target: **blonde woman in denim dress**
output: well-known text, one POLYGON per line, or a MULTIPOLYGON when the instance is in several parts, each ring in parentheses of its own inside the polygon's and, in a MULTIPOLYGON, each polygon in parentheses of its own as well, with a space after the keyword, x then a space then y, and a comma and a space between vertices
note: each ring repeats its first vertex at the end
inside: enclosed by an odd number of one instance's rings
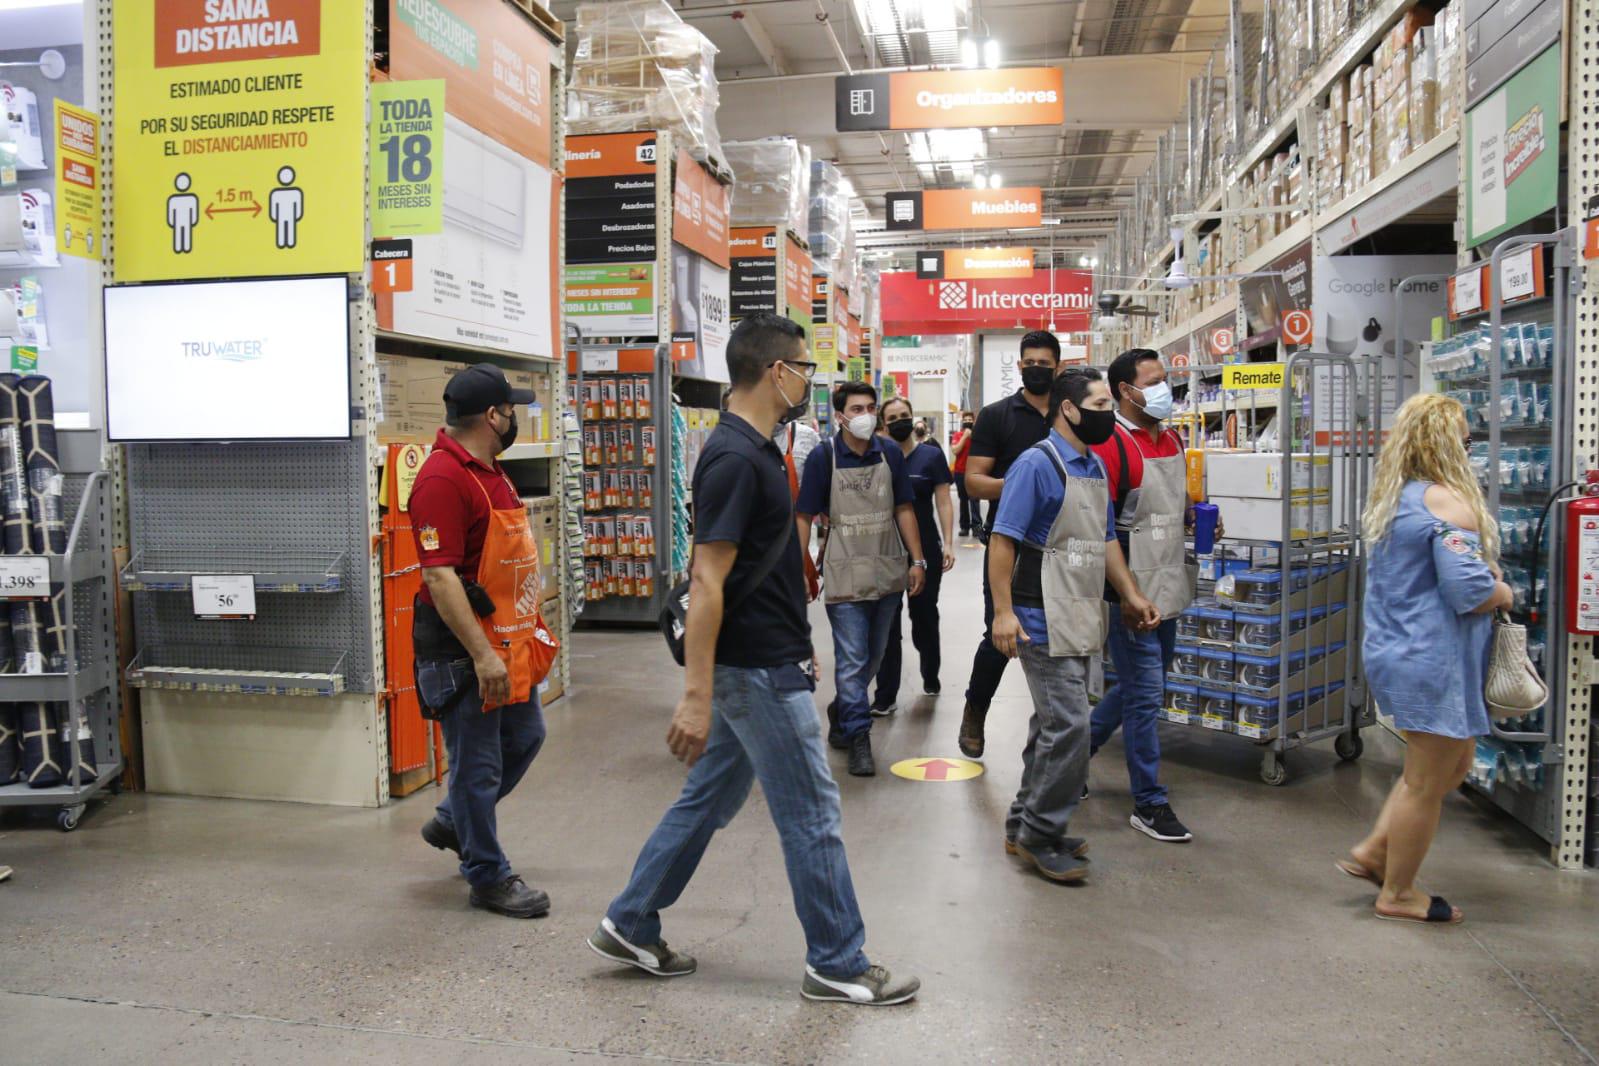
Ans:
POLYGON ((1498 568, 1498 532, 1468 461, 1469 435, 1460 403, 1444 395, 1413 396, 1398 412, 1391 435, 1382 447, 1363 523, 1368 553, 1365 595, 1363 657, 1370 690, 1381 711, 1391 715, 1407 741, 1403 770, 1372 830, 1338 865, 1345 873, 1380 885, 1374 913, 1383 919, 1452 924, 1463 921, 1461 910, 1416 888, 1416 877, 1434 837, 1444 798, 1461 785, 1472 763, 1476 737, 1489 733, 1489 719, 1483 696, 1494 609, 1509 609, 1514 599, 1498 568))

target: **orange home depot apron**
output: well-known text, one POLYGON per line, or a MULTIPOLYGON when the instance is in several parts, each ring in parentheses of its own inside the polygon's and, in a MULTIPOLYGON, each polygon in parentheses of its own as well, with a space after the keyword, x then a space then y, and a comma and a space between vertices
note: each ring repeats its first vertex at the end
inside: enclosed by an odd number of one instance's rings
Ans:
MULTIPOLYGON (((504 707, 529 702, 537 685, 547 677, 560 644, 541 616, 538 604, 542 585, 537 549, 524 507, 499 511, 479 479, 473 476, 489 505, 489 519, 476 579, 495 605, 493 614, 477 619, 492 649, 506 666, 510 676, 509 697, 504 707)), ((488 711, 503 705, 485 703, 483 709, 488 711)))

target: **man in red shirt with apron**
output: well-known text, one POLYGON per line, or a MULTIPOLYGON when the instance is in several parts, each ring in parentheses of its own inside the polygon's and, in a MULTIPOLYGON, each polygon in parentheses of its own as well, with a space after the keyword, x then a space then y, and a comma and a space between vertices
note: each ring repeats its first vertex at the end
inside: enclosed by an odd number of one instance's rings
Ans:
POLYGON ((515 875, 497 839, 496 804, 515 788, 537 755, 546 732, 536 686, 547 673, 558 645, 539 614, 538 556, 521 498, 495 457, 513 443, 517 434, 516 409, 532 402, 532 391, 512 389, 501 369, 485 362, 457 373, 445 388, 446 422, 414 485, 409 507, 424 578, 413 621, 418 693, 425 714, 441 721, 451 763, 448 795, 421 833, 429 845, 458 854, 472 905, 513 917, 539 917, 549 912, 550 898, 515 875))
MULTIPOLYGON (((1123 552, 1140 588, 1158 610, 1162 620, 1155 630, 1141 631, 1124 624, 1119 611, 1111 610, 1107 645, 1118 683, 1107 690, 1093 711, 1091 745, 1095 752, 1121 727, 1134 803, 1131 826, 1163 842, 1187 842, 1193 836, 1177 818, 1159 778, 1160 748, 1157 723, 1164 696, 1166 670, 1175 650, 1176 619, 1193 599, 1197 571, 1187 561, 1185 526, 1189 512, 1184 447, 1176 432, 1161 425, 1172 413, 1173 401, 1165 367, 1152 349, 1132 349, 1115 358, 1106 375, 1120 407, 1114 436, 1092 449, 1105 466, 1123 552)), ((1107 585, 1105 599, 1116 603, 1116 593, 1107 585)))

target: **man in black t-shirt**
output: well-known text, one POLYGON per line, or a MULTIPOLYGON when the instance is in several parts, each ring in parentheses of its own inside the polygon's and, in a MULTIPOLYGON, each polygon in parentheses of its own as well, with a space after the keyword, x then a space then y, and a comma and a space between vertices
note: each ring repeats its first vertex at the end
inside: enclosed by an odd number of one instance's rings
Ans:
MULTIPOLYGON (((1049 435, 1049 392, 1059 366, 1061 350, 1055 335, 1042 330, 1029 333, 1021 340, 1019 365, 1023 386, 1017 393, 983 407, 972 432, 965 476, 966 490, 972 499, 990 501, 988 518, 981 532, 985 544, 1008 469, 1018 457, 1049 435)), ((988 561, 985 549, 983 576, 985 629, 974 659, 958 741, 961 752, 971 758, 981 758, 985 749, 984 728, 988 709, 1009 660, 995 648, 990 636, 995 612, 988 578, 988 561)))
POLYGON ((914 998, 920 983, 871 964, 862 951, 865 934, 842 843, 839 793, 825 757, 813 694, 815 683, 803 566, 784 457, 771 440, 776 424, 804 415, 816 364, 808 360, 802 327, 772 313, 743 318, 730 337, 727 359, 733 386, 728 406, 702 453, 692 480, 697 522, 684 644, 685 687, 666 738, 673 754, 691 768, 683 790, 644 845, 628 884, 587 942, 602 957, 664 978, 693 974, 696 960, 665 945, 659 913, 673 904, 688 885, 715 831, 732 821, 758 777, 783 847, 795 906, 809 946, 801 992, 807 999, 873 1005, 901 1004, 914 998))

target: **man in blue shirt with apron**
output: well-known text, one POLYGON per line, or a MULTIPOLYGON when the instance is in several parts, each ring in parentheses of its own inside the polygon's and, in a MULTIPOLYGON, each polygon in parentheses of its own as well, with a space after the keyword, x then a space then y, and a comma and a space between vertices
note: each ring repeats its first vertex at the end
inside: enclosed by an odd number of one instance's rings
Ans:
POLYGON ((1129 625, 1148 630, 1159 624, 1159 613, 1140 590, 1120 550, 1103 466, 1090 447, 1108 439, 1116 422, 1110 392, 1100 371, 1090 367, 1071 367, 1055 378, 1050 393, 1052 424, 1049 436, 1019 457, 1008 471, 991 532, 989 574, 995 609, 992 634, 995 647, 1009 658, 1020 658, 1034 704, 1023 760, 1022 782, 1006 822, 1006 851, 1028 860, 1044 878, 1059 882, 1079 881, 1086 875, 1086 840, 1067 835, 1068 823, 1082 796, 1088 770, 1091 711, 1087 695, 1088 659, 1100 652, 1105 639, 1103 591, 1107 578, 1120 596, 1123 616, 1129 625))
POLYGON ((825 513, 831 520, 821 566, 828 615, 834 637, 836 698, 829 710, 832 726, 828 740, 835 749, 848 750, 851 776, 874 776, 875 767, 870 740, 872 720, 867 687, 880 666, 904 590, 914 597, 922 592, 927 567, 913 509, 913 495, 901 449, 885 445, 877 430, 877 391, 864 382, 844 382, 834 392, 834 412, 844 429, 832 439, 819 444, 807 459, 796 509, 799 544, 808 547, 813 517, 825 513))

